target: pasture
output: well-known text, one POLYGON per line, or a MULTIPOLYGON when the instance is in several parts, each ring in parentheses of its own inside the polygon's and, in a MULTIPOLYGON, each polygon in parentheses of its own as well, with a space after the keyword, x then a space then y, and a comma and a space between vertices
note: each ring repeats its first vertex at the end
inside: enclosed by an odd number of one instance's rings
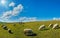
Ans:
POLYGON ((18 22, 19 23, 0 23, 0 34, 0 38, 60 38, 60 27, 59 29, 55 29, 49 28, 48 27, 49 24, 53 24, 58 23, 60 26, 60 21, 40 21, 36 22, 26 22, 22 23, 22 24, 18 22), (35 36, 28 36, 24 35, 24 29, 26 29, 26 28, 34 30, 32 31, 38 35, 35 36), (13 34, 11 34, 6 30, 5 30, 1 27, 2 25, 6 25, 7 27, 8 28, 12 30, 13 32, 13 34), (38 29, 40 25, 42 25, 43 23, 46 27, 46 29, 44 30, 40 30, 38 29))

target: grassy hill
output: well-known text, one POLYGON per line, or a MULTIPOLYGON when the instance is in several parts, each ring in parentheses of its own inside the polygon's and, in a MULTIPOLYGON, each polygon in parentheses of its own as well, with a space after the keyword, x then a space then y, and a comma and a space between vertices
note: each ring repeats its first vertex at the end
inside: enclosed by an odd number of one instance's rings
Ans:
POLYGON ((60 26, 60 21, 40 21, 38 22, 27 22, 23 24, 17 23, 0 23, 0 38, 60 38, 60 28, 58 29, 54 29, 48 28, 48 25, 52 23, 53 24, 58 23, 60 26), (25 36, 23 30, 26 28, 31 28, 34 32, 35 34, 36 32, 37 36, 25 36), (13 31, 13 34, 11 34, 6 30, 4 30, 1 26, 4 24, 10 29, 13 31), (46 25, 46 27, 48 30, 39 31, 38 29, 41 24, 42 26, 42 24, 46 25), (14 26, 14 24, 15 24, 15 25, 14 26))

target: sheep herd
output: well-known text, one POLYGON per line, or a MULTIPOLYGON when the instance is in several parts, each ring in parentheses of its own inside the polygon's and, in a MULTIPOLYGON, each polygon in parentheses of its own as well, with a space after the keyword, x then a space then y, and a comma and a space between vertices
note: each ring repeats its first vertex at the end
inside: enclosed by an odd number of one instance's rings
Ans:
POLYGON ((11 29, 4 25, 0 26, 5 30, 7 30, 10 34, 14 34, 13 33, 11 30, 11 29))
MULTIPOLYGON (((33 33, 32 29, 24 29, 24 34, 28 36, 32 36, 31 35, 33 36, 33 33), (32 34, 30 34, 31 32, 32 34)), ((56 29, 60 28, 58 24, 57 23, 55 24, 50 24, 49 23, 48 28, 52 29, 56 29)), ((44 25, 39 25, 41 26, 37 29, 41 31, 46 29, 46 26, 44 25)), ((35 35, 36 35, 36 34, 35 33, 35 35)))
MULTIPOLYGON (((58 29, 59 27, 60 26, 56 23, 57 24, 51 24, 47 27, 53 29, 58 29)), ((45 25, 41 25, 39 28, 39 30, 42 30, 46 28, 46 26, 45 25)))
MULTIPOLYGON (((30 29, 24 29, 24 31, 23 31, 25 35, 30 36, 36 36, 37 34, 33 32, 33 30, 29 28, 30 29)), ((49 24, 47 28, 53 29, 57 29, 60 28, 58 24, 57 23, 55 24, 49 24)), ((3 29, 8 31, 8 33, 13 34, 13 31, 5 25, 0 26, 3 28, 3 29)), ((46 26, 45 25, 41 25, 38 27, 39 28, 37 29, 41 31, 46 29, 46 26)), ((15 24, 14 25, 15 27, 15 24)))

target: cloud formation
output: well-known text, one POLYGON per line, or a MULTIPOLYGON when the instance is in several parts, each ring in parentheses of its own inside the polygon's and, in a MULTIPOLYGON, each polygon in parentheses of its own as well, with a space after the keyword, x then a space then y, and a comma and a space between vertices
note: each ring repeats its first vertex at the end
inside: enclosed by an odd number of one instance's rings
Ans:
POLYGON ((58 18, 54 17, 53 20, 60 20, 60 18, 58 18))
POLYGON ((12 16, 16 16, 20 13, 21 13, 23 9, 23 5, 22 4, 18 4, 20 5, 17 5, 17 7, 14 7, 13 10, 7 11, 3 13, 2 18, 10 18, 12 16))
POLYGON ((12 1, 9 5, 9 7, 14 7, 15 5, 14 1, 13 3, 12 1))
POLYGON ((21 17, 18 19, 22 22, 28 22, 33 21, 37 21, 37 17, 21 17))

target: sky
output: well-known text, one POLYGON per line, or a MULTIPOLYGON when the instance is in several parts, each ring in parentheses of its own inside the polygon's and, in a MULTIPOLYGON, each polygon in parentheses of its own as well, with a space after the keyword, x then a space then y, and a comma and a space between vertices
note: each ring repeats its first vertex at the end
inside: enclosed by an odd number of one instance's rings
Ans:
POLYGON ((18 22, 25 21, 23 22, 29 21, 33 21, 46 20, 60 20, 60 0, 0 0, 0 21, 7 22, 18 22))

